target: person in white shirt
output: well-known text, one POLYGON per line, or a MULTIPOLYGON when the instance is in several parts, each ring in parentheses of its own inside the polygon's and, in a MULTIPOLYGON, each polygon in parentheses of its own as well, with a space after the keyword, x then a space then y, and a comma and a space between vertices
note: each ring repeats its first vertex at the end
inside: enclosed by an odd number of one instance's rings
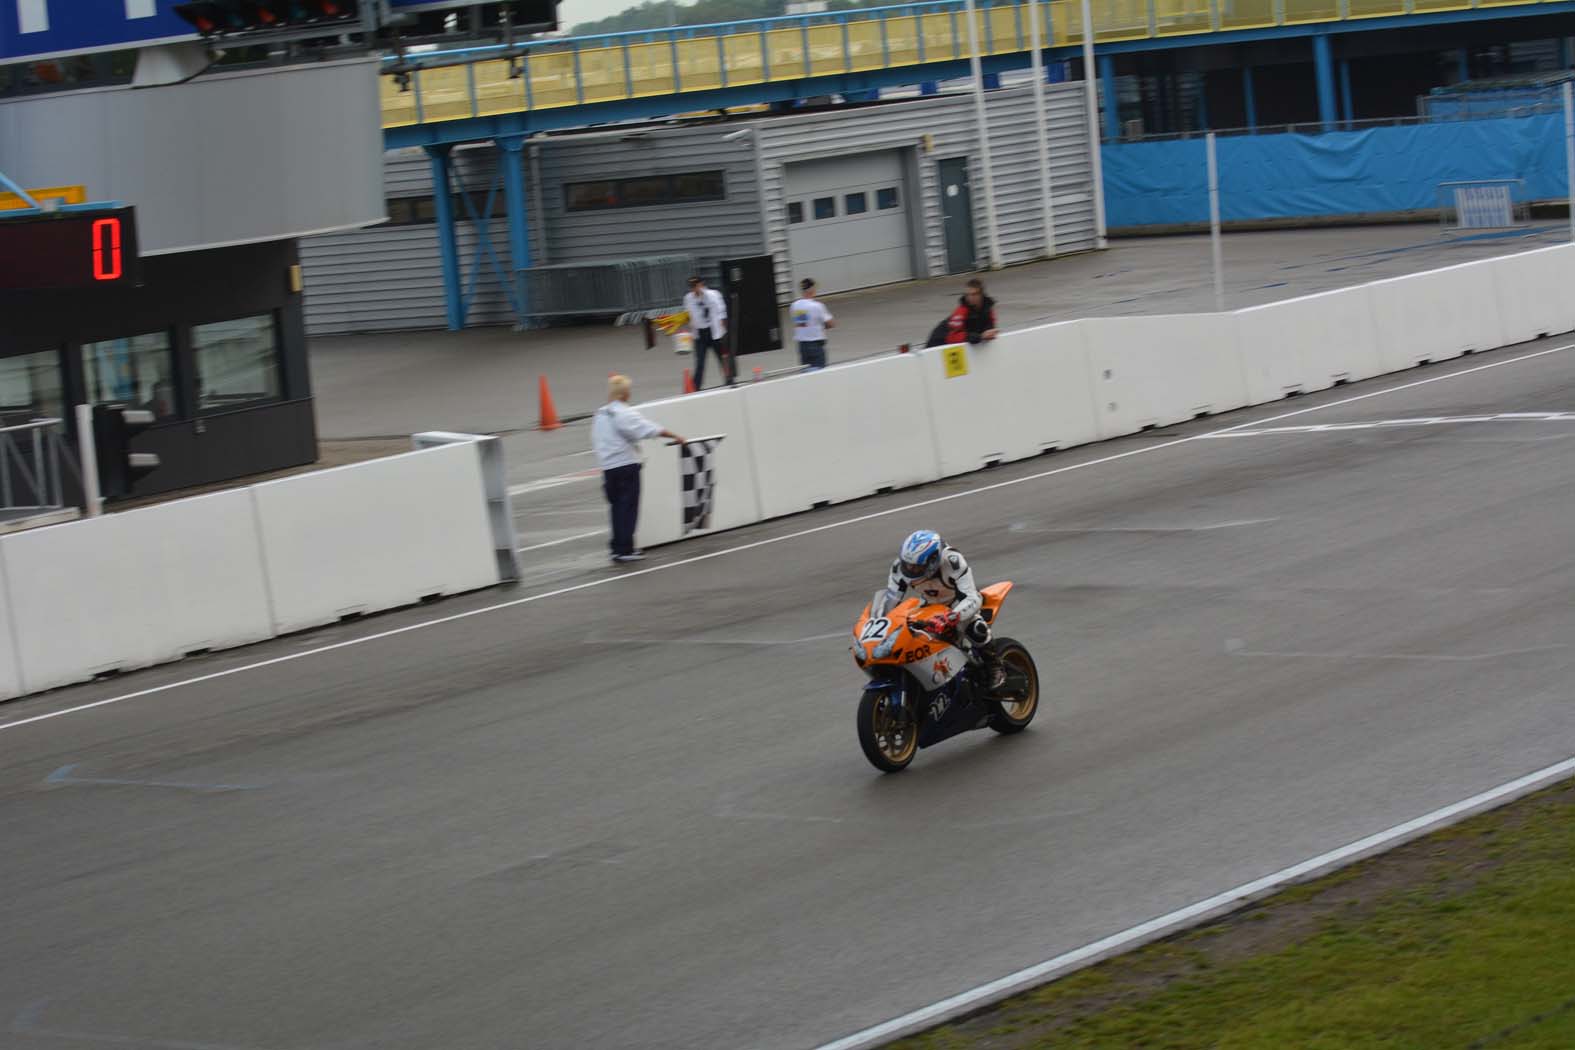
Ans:
POLYGON ((723 344, 727 331, 727 310, 724 298, 720 292, 709 288, 702 277, 693 276, 688 279, 689 292, 685 295, 683 304, 689 318, 689 325, 694 336, 694 352, 695 360, 694 385, 697 390, 703 387, 707 349, 713 351, 716 355, 727 385, 733 385, 734 379, 731 364, 723 344))
POLYGON ((826 330, 835 327, 834 316, 815 296, 816 286, 812 278, 804 278, 801 282, 801 297, 790 305, 790 315, 801 362, 807 372, 826 367, 826 330))
POLYGON ((628 404, 633 384, 627 376, 615 374, 608 380, 608 400, 594 415, 591 430, 592 447, 603 473, 604 491, 610 507, 612 561, 621 563, 643 560, 643 553, 634 547, 634 535, 638 514, 642 465, 638 442, 642 440, 661 436, 683 445, 684 439, 655 423, 628 404))

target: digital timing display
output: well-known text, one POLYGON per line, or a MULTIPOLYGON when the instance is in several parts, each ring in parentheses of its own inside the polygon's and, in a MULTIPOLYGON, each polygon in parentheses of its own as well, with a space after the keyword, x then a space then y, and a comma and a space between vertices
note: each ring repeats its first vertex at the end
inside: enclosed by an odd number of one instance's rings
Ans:
POLYGON ((141 284, 134 207, 89 211, 65 211, 7 219, 0 211, 0 290, 29 290, 132 286, 141 284))

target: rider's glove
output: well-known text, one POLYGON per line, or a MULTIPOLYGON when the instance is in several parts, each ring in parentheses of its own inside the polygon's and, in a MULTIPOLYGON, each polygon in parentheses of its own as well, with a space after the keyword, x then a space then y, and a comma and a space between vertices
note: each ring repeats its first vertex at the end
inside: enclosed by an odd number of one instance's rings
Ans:
POLYGON ((928 634, 944 636, 952 633, 957 627, 959 620, 958 614, 954 610, 930 617, 926 622, 925 629, 928 634))

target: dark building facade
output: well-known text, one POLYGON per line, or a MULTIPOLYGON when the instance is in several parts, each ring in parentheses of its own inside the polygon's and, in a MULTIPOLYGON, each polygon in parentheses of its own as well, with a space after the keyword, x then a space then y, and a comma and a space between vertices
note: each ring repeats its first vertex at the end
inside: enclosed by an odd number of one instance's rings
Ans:
POLYGON ((315 462, 317 450, 296 241, 285 240, 143 257, 141 286, 0 293, 0 426, 42 417, 61 417, 74 435, 73 405, 106 404, 150 410, 156 422, 133 440, 132 449, 159 455, 160 467, 136 482, 130 495, 147 495, 315 462))

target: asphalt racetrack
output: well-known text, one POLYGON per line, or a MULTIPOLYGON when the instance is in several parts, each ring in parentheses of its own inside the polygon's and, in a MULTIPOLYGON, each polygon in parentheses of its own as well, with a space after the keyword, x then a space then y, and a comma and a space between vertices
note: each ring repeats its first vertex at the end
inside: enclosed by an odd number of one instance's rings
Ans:
POLYGON ((1575 754, 1574 704, 1575 390, 1575 351, 1553 340, 1109 443, 665 549, 636 573, 597 566, 554 584, 495 591, 0 706, 0 1045, 17 1050, 363 1050, 565 1048, 811 1048, 1168 912, 1575 754), (907 773, 882 778, 861 757, 852 719, 860 681, 844 636, 907 530, 933 526, 968 554, 983 581, 1016 581, 999 626, 1035 653, 1047 691, 1035 727, 1014 739, 972 733, 921 754, 907 773))

